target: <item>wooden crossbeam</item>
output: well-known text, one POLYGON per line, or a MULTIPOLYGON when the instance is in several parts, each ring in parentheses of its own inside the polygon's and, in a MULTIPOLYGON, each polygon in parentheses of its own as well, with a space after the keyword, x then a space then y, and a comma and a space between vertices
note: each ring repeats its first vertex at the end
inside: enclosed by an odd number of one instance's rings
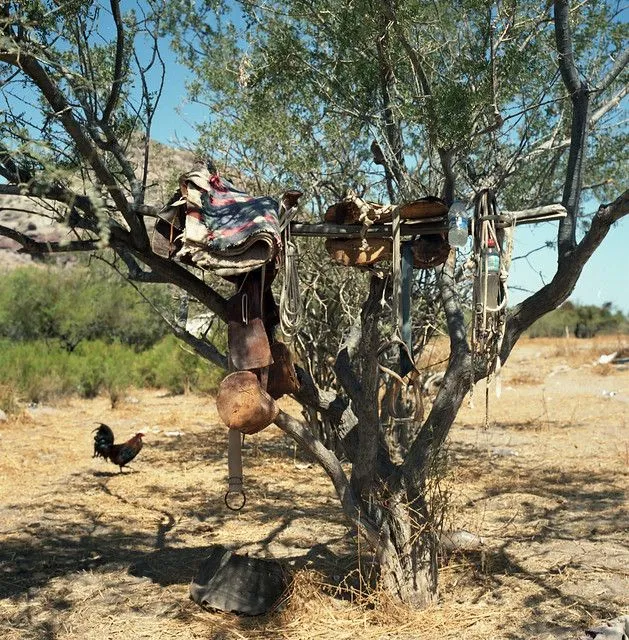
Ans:
MULTIPOLYGON (((364 234, 368 237, 392 237, 392 223, 382 223, 374 224, 367 229, 361 224, 306 223, 290 222, 291 235, 298 236, 350 238, 360 237, 364 234)), ((567 213, 565 208, 560 203, 537 208, 511 212, 505 211, 496 218, 496 227, 502 228, 511 226, 515 219, 515 225, 532 224, 560 219, 566 217, 567 213)), ((406 237, 443 233, 447 232, 448 228, 446 216, 442 216, 407 222, 401 224, 401 236, 406 237)))

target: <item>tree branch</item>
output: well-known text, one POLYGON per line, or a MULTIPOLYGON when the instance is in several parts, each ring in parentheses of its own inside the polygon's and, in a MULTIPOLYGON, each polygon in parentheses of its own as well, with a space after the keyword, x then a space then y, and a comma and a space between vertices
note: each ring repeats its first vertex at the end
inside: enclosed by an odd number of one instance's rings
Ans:
POLYGON ((381 302, 386 284, 384 279, 376 275, 371 276, 369 294, 361 309, 361 333, 357 356, 359 362, 361 395, 358 401, 354 400, 353 410, 358 419, 358 450, 354 458, 350 482, 357 495, 362 496, 372 485, 374 478, 379 474, 378 464, 387 464, 383 457, 384 451, 380 451, 379 426, 379 408, 377 400, 380 381, 378 357, 380 337, 378 325, 382 312, 381 302))
POLYGON ((556 44, 559 57, 559 66, 563 81, 571 97, 572 103, 571 141, 563 193, 562 204, 567 208, 568 216, 560 222, 558 234, 558 255, 559 263, 566 259, 576 246, 576 222, 581 192, 587 133, 589 102, 589 90, 586 82, 580 79, 574 59, 572 44, 572 37, 569 22, 569 11, 568 0, 554 0, 554 13, 556 44))
POLYGON ((221 319, 227 323, 226 300, 204 282, 180 265, 171 260, 161 257, 149 250, 143 251, 134 246, 132 235, 121 227, 115 226, 111 229, 110 238, 110 244, 118 253, 121 248, 129 251, 138 259, 149 267, 152 271, 171 283, 186 291, 213 312, 221 319))
POLYGON ((32 174, 30 170, 20 166, 13 158, 10 151, 5 145, 0 143, 0 173, 8 182, 21 183, 29 182, 32 178, 32 174))
POLYGON ((623 86, 617 93, 606 102, 597 108, 592 115, 589 121, 588 125, 590 129, 594 128, 600 119, 610 111, 619 106, 624 97, 629 93, 629 86, 623 86))
POLYGON ((211 343, 198 338, 183 328, 173 323, 169 322, 169 326, 173 334, 178 338, 187 344, 201 357, 216 365, 226 371, 228 367, 228 361, 226 356, 222 353, 211 343))
POLYGON ((374 524, 361 512, 360 503, 350 486, 349 482, 337 457, 322 444, 312 433, 303 422, 281 411, 275 421, 276 425, 296 441, 317 460, 333 483, 345 513, 364 533, 371 546, 375 548, 378 544, 380 538, 378 530, 374 524))
POLYGON ((625 68, 629 62, 629 48, 625 48, 618 56, 614 64, 607 74, 603 77, 594 90, 598 92, 603 92, 617 77, 625 68))
POLYGON ((438 152, 444 176, 444 181, 441 196, 447 205, 451 205, 455 197, 455 176, 453 168, 453 149, 438 148, 438 152))
POLYGON ((71 224, 71 226, 83 228, 96 232, 98 231, 98 221, 96 215, 97 208, 88 196, 77 194, 63 186, 58 184, 51 185, 45 182, 40 182, 34 179, 27 183, 23 183, 15 185, 11 184, 0 185, 0 194, 14 196, 26 196, 34 198, 42 198, 62 203, 68 206, 69 209, 78 209, 84 213, 85 217, 81 216, 81 224, 71 224))
POLYGON ((88 251, 92 251, 99 248, 99 240, 72 241, 67 243, 49 242, 44 242, 35 240, 27 235, 0 224, 0 235, 7 237, 19 243, 22 247, 18 252, 39 255, 88 251))
POLYGON ((407 172, 405 164, 403 149, 403 138, 400 123, 394 112, 395 77, 390 58, 389 43, 389 20, 382 17, 381 22, 381 31, 376 41, 380 81, 380 90, 382 102, 382 112, 384 119, 384 134, 389 157, 387 164, 395 177, 400 195, 404 198, 410 197, 407 181, 407 172))
POLYGON ((119 0, 111 0, 110 4, 117 34, 116 43, 116 51, 112 85, 110 93, 100 121, 100 125, 108 125, 111 116, 119 101, 122 86, 123 78, 124 49, 125 45, 124 34, 124 27, 120 11, 119 0))
POLYGON ((508 314, 504 339, 500 355, 501 362, 504 363, 521 334, 538 319, 564 302, 572 292, 585 264, 604 239, 613 224, 629 213, 629 189, 611 203, 601 205, 592 219, 590 228, 574 251, 561 262, 552 280, 537 292, 512 309, 508 314))
POLYGON ((572 36, 569 22, 570 16, 569 0, 554 0, 554 17, 556 46, 559 57, 558 64, 563 81, 571 96, 575 94, 582 89, 582 83, 575 63, 573 51, 572 36))
POLYGON ((99 182, 107 189, 118 209, 123 216, 131 231, 134 245, 145 250, 149 244, 148 236, 142 219, 131 210, 124 194, 118 185, 115 178, 100 155, 94 143, 73 114, 73 110, 60 89, 36 58, 23 52, 14 53, 6 51, 0 51, 0 61, 8 63, 21 69, 37 86, 54 111, 54 115, 58 117, 65 129, 73 140, 79 153, 92 168, 99 182))
POLYGON ((350 328, 349 332, 343 341, 338 351, 334 366, 335 373, 341 385, 346 391, 353 402, 358 406, 362 401, 363 397, 363 391, 359 377, 353 369, 352 364, 357 351, 359 343, 362 337, 362 325, 361 316, 358 316, 350 328))
POLYGON ((471 385, 471 359, 467 336, 463 311, 458 298, 454 271, 455 265, 455 255, 453 251, 443 266, 437 268, 437 283, 450 337, 450 354, 447 368, 430 412, 412 444, 402 465, 394 474, 390 480, 394 486, 405 477, 410 479, 410 486, 421 486, 431 461, 445 440, 454 421, 466 393, 471 385))
MULTIPOLYGON (((190 333, 182 326, 169 319, 136 285, 132 280, 128 282, 135 290, 155 311, 169 327, 172 333, 178 338, 190 346, 198 355, 225 370, 228 366, 227 357, 218 350, 213 344, 206 342, 190 333)), ((116 264, 100 258, 120 275, 125 277, 118 268, 116 264)))
POLYGON ((467 340, 467 335, 464 314, 458 296, 454 271, 455 265, 455 252, 451 250, 451 253, 444 265, 436 268, 437 282, 442 307, 444 311, 448 328, 448 332, 450 339, 450 349, 451 353, 469 353, 469 346, 467 340))
POLYGON ((166 278, 151 271, 144 271, 137 262, 133 255, 127 250, 121 247, 117 253, 126 264, 128 271, 127 279, 133 282, 156 283, 165 283, 169 282, 166 278))
MULTIPOLYGON (((611 98, 596 109, 589 119, 588 124, 588 130, 593 130, 604 115, 608 113, 619 106, 621 102, 629 92, 629 87, 624 86, 611 98)), ((521 162, 547 151, 552 151, 563 150, 569 148, 571 143, 571 138, 566 138, 557 142, 552 138, 540 144, 520 159, 521 162)))
POLYGON ((392 23, 394 29, 401 42, 403 47, 407 54, 416 77, 425 96, 431 96, 431 88, 421 60, 415 49, 411 45, 404 31, 398 21, 396 13, 392 4, 391 0, 382 0, 381 4, 387 17, 392 23))

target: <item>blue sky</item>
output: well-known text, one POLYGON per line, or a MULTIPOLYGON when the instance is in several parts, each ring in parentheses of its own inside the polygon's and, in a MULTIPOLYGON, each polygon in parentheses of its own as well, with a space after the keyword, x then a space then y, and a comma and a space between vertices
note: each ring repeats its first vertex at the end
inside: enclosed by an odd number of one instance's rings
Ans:
MULTIPOLYGON (((606 302, 612 302, 617 309, 629 314, 629 219, 623 218, 610 232, 601 245, 586 265, 570 299, 581 304, 593 304, 600 305, 606 302)), ((520 301, 528 294, 515 290, 517 286, 531 290, 537 289, 551 278, 555 270, 556 258, 554 249, 543 249, 530 256, 527 260, 521 259, 514 262, 509 275, 510 299, 514 304, 520 301)), ((554 240, 559 222, 548 222, 534 225, 522 225, 516 229, 514 256, 522 255, 544 244, 545 240, 554 240)), ((597 208, 592 204, 592 209, 586 208, 586 212, 593 211, 597 208)))

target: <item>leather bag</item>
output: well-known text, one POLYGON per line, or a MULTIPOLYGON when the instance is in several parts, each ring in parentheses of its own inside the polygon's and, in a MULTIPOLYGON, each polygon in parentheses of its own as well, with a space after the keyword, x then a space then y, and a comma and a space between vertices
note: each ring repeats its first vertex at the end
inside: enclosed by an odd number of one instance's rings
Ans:
POLYGON ((283 396, 295 393, 299 390, 300 386, 289 348, 283 342, 274 342, 271 346, 271 350, 273 361, 269 368, 268 374, 267 391, 272 398, 277 399, 283 396))
POLYGON ((325 247, 332 259, 336 262, 345 266, 368 266, 383 260, 390 260, 392 256, 392 243, 390 239, 384 238, 369 238, 366 243, 360 238, 344 239, 334 238, 330 238, 325 241, 325 247))

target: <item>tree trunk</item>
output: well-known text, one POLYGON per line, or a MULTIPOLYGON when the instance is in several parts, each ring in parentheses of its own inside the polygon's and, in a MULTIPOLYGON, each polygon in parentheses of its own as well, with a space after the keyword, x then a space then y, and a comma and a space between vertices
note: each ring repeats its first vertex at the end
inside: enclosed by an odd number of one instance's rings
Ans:
POLYGON ((388 499, 382 510, 381 540, 377 547, 376 554, 380 569, 381 584, 386 591, 409 606, 417 609, 424 608, 434 602, 437 596, 437 535, 424 503, 417 508, 418 498, 411 505, 401 494, 388 499))

